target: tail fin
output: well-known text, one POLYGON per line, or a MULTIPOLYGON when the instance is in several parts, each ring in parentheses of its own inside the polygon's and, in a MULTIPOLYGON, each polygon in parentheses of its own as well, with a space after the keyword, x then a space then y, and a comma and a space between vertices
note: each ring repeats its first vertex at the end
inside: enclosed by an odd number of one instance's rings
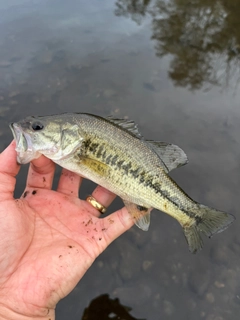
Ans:
POLYGON ((201 232, 210 238, 216 233, 219 233, 223 231, 235 220, 234 216, 200 204, 196 204, 196 208, 191 212, 195 214, 193 218, 195 221, 191 226, 184 228, 184 233, 189 246, 189 250, 193 253, 195 253, 203 247, 203 242, 201 238, 200 232, 201 232))

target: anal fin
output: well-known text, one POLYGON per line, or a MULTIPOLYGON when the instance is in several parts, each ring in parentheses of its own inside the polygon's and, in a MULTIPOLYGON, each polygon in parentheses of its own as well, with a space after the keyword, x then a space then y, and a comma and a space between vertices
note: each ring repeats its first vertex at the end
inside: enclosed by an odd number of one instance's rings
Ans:
POLYGON ((123 200, 127 210, 132 217, 135 223, 138 227, 144 231, 146 231, 149 229, 150 221, 150 213, 152 209, 153 208, 148 208, 140 206, 130 202, 123 200))

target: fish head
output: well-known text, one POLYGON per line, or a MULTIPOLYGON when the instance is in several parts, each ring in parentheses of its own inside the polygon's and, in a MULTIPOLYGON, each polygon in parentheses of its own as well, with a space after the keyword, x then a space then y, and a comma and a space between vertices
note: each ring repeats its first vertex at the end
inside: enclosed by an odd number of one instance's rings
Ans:
POLYGON ((40 117, 30 116, 21 121, 10 124, 10 128, 13 134, 16 143, 17 161, 20 164, 25 164, 43 155, 52 160, 55 161, 61 160, 71 155, 76 149, 81 147, 83 136, 78 124, 72 120, 74 119, 66 119, 60 116, 48 116, 40 117))

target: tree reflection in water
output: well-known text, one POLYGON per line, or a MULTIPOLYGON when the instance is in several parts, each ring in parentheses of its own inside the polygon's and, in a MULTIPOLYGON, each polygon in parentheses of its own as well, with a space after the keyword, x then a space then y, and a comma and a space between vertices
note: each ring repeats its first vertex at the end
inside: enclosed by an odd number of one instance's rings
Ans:
POLYGON ((130 16, 135 21, 140 24, 145 16, 150 16, 152 20, 152 38, 155 42, 156 55, 160 57, 168 55, 174 56, 170 64, 169 75, 175 85, 186 87, 193 90, 212 85, 228 86, 230 81, 239 82, 240 72, 240 1, 234 0, 148 0, 118 0, 116 3, 116 15, 130 16))
POLYGON ((151 0, 141 0, 143 1, 135 0, 129 0, 131 1, 125 0, 118 0, 116 3, 116 7, 115 14, 118 16, 123 16, 128 17, 130 16, 133 20, 139 24, 141 23, 143 17, 147 14, 147 10, 151 2, 151 0))

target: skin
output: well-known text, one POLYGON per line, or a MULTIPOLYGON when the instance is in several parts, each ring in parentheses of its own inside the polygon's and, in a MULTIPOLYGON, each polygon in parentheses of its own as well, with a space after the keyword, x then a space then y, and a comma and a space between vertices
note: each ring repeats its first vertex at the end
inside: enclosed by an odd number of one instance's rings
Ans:
MULTIPOLYGON (((58 301, 70 293, 100 253, 104 251, 110 243, 132 226, 133 222, 125 208, 119 210, 104 218, 99 219, 100 213, 86 201, 79 199, 78 192, 83 178, 63 169, 56 192, 52 190, 52 185, 55 169, 54 163, 42 156, 30 164, 25 191, 20 199, 14 199, 13 194, 15 188, 16 178, 20 168, 16 161, 15 143, 13 141, 0 155, 0 283, 0 319, 9 320, 38 319, 55 320, 55 308, 58 301)), ((98 185, 92 194, 100 203, 107 207, 114 200, 115 195, 98 185)))

